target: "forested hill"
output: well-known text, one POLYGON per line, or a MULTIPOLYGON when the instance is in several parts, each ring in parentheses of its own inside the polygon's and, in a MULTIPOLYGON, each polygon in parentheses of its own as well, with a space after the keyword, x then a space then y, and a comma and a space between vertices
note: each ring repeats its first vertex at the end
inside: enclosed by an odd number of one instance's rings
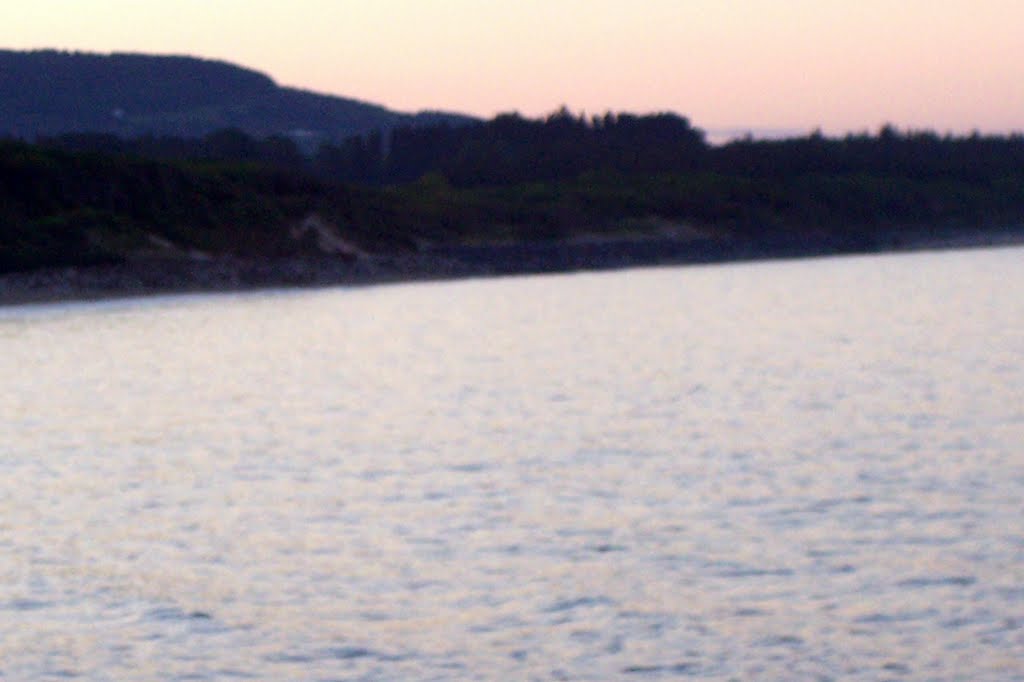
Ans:
POLYGON ((75 132, 106 133, 124 137, 155 136, 201 137, 225 128, 234 128, 255 136, 288 135, 307 139, 311 145, 341 140, 351 136, 425 122, 462 123, 471 119, 459 115, 438 113, 404 114, 369 103, 279 86, 267 75, 225 62, 178 56, 73 53, 50 50, 28 52, 0 50, 0 135, 29 139, 75 132))

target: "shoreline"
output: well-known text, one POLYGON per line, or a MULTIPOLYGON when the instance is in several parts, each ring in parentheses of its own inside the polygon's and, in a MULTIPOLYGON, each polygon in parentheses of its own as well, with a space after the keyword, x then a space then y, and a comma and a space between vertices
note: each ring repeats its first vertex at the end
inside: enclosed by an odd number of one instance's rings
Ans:
POLYGON ((224 293, 279 289, 309 289, 342 286, 361 286, 505 276, 613 270, 645 267, 699 265, 806 258, 1024 246, 1024 224, 1000 229, 984 229, 906 232, 888 243, 827 239, 810 242, 793 241, 753 242, 656 236, 579 241, 529 242, 501 244, 434 246, 413 253, 351 257, 325 256, 309 258, 252 259, 229 257, 198 259, 146 259, 111 265, 48 269, 0 274, 0 307, 133 298, 161 295, 224 293))

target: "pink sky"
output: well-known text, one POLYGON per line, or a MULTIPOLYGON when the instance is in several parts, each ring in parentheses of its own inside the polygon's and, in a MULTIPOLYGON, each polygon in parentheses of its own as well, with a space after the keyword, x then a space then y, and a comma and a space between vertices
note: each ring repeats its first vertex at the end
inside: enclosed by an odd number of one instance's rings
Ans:
POLYGON ((828 132, 873 129, 888 121, 902 127, 994 131, 1024 130, 1024 2, 1016 0, 526 0, 501 3, 484 0, 93 0, 34 0, 0 7, 0 47, 175 53, 225 59, 267 72, 280 83, 377 102, 399 110, 449 109, 487 116, 503 110, 542 115, 564 104, 576 112, 676 110, 706 129, 744 127, 807 130, 820 126, 828 132))

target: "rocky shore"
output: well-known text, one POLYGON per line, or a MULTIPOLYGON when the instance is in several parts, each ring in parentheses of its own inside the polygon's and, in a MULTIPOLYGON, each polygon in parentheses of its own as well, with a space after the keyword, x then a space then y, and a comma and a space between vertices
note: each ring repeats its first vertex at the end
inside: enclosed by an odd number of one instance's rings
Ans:
POLYGON ((932 249, 984 247, 1024 244, 1024 226, 995 230, 973 231, 961 230, 901 232, 901 239, 882 244, 853 239, 838 240, 751 242, 729 240, 662 237, 650 237, 479 245, 435 246, 404 254, 352 256, 343 254, 281 259, 246 259, 235 257, 141 259, 115 265, 37 270, 0 275, 0 305, 96 299, 182 293, 218 292, 297 287, 355 286, 414 281, 706 263, 932 249))

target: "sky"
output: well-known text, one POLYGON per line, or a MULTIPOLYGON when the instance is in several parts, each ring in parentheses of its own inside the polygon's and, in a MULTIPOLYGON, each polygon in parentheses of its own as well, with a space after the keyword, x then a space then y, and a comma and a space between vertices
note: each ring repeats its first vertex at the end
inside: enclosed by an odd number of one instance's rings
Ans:
POLYGON ((190 55, 227 60, 265 72, 279 83, 369 101, 404 111, 440 109, 486 116, 514 110, 534 117, 564 106, 581 113, 675 111, 706 130, 737 128, 797 132, 820 128, 828 133, 875 130, 885 122, 904 128, 959 132, 1024 131, 1024 0, 506 0, 502 2, 483 0, 33 0, 0 6, 0 48, 52 48, 100 52, 124 51, 190 55))

